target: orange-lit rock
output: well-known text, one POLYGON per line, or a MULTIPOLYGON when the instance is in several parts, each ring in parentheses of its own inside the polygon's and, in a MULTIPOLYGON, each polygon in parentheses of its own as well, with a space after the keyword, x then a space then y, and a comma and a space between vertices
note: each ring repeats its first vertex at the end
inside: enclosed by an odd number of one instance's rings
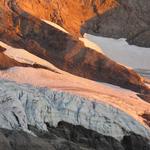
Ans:
POLYGON ((18 5, 24 10, 39 18, 50 20, 62 26, 72 33, 76 35, 79 35, 80 29, 81 26, 84 25, 85 21, 90 19, 90 18, 94 17, 98 14, 102 14, 109 10, 113 9, 113 8, 117 7, 118 3, 116 0, 105 0, 107 1, 91 0, 86 1, 80 0, 73 1, 71 0, 65 0, 60 2, 59 0, 52 1, 34 0, 28 1, 30 0, 21 0, 23 1, 17 0, 18 5))
POLYGON ((62 26, 70 32, 75 35, 79 35, 85 32, 111 37, 120 38, 120 37, 127 38, 129 43, 130 43, 146 47, 150 47, 149 36, 150 38, 150 24, 149 26, 150 18, 150 1, 146 0, 142 1, 136 0, 133 1, 129 0, 123 1, 125 0, 86 0, 88 1, 82 0, 62 0, 64 1, 56 0, 52 1, 48 0, 16 0, 19 6, 26 11, 39 18, 50 20, 62 26))

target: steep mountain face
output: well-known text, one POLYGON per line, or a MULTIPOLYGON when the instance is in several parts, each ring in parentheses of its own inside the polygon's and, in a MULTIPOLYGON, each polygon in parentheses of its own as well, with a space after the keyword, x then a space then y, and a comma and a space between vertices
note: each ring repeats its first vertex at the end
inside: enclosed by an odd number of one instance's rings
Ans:
MULTIPOLYGON (((7 3, 1 0, 1 9, 2 11, 0 15, 2 20, 0 26, 1 30, 0 35, 0 39, 4 42, 16 47, 23 48, 34 54, 47 60, 56 66, 61 69, 80 76, 94 80, 99 81, 108 82, 114 84, 119 85, 126 88, 133 89, 134 91, 148 93, 148 88, 144 84, 143 79, 133 71, 124 67, 124 66, 120 65, 109 59, 104 55, 84 46, 84 44, 77 39, 68 34, 61 31, 51 26, 32 16, 28 13, 23 11, 17 4, 16 1, 12 1, 12 0, 7 3), (56 42, 59 41, 59 44, 56 42)), ((43 6, 40 2, 39 5, 43 6)), ((18 1, 19 4, 22 1, 18 1)))
POLYGON ((25 0, 19 1, 17 1, 20 7, 34 15, 39 18, 50 20, 62 26, 70 32, 76 35, 82 34, 86 32, 86 33, 90 33, 98 35, 119 38, 127 38, 129 43, 134 44, 141 46, 145 46, 150 47, 149 36, 150 38, 150 2, 147 0, 140 1, 138 0, 125 0, 127 1, 121 0, 86 0, 88 1, 78 0, 74 1, 70 0, 59 1, 59 0, 52 1, 34 0, 25 0))

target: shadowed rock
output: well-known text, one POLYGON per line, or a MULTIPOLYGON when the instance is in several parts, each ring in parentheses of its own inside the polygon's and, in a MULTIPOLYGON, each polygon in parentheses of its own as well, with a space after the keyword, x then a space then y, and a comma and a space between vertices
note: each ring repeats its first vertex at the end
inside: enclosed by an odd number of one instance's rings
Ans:
POLYGON ((146 139, 140 136, 133 133, 130 133, 130 135, 124 137, 122 141, 120 142, 111 137, 105 136, 97 133, 97 132, 90 130, 88 130, 80 126, 76 126, 65 122, 60 122, 58 126, 59 127, 53 128, 55 127, 49 127, 49 132, 42 132, 38 130, 34 127, 30 126, 31 130, 39 136, 36 137, 21 131, 13 131, 4 129, 0 129, 0 150, 53 150, 63 150, 61 149, 70 150, 149 150, 150 148, 149 141, 146 139))

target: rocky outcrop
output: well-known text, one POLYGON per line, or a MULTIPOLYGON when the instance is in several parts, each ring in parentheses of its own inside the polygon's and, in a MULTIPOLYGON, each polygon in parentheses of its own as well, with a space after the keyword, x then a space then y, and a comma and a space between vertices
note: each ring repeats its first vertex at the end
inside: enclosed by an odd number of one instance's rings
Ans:
POLYGON ((94 100, 63 92, 55 91, 44 88, 36 88, 29 85, 20 85, 13 82, 8 81, 0 80, 0 84, 4 86, 0 90, 0 127, 10 129, 21 129, 29 132, 28 125, 34 126, 40 130, 48 130, 47 126, 57 126, 60 121, 64 121, 76 125, 80 125, 84 127, 98 132, 103 135, 114 137, 115 139, 122 140, 123 137, 130 134, 132 132, 146 138, 150 139, 150 133, 149 129, 145 127, 129 116, 127 114, 112 106, 99 101, 94 100))
POLYGON ((25 12, 19 8, 15 1, 9 1, 8 6, 1 5, 7 10, 2 11, 1 17, 5 16, 2 22, 1 27, 2 31, 0 35, 0 39, 4 42, 8 43, 15 47, 23 48, 34 54, 47 60, 53 64, 57 67, 61 69, 76 75, 97 81, 101 81, 110 83, 124 87, 142 93, 149 90, 144 84, 143 79, 132 70, 128 69, 123 66, 116 63, 105 56, 104 55, 84 46, 84 44, 77 39, 68 34, 65 33, 47 24, 25 12), (3 29, 3 21, 5 22, 5 20, 9 23, 3 29), (9 9, 12 9, 11 14, 9 9))
POLYGON ((12 131, 4 129, 0 129, 0 150, 53 150, 63 150, 61 149, 70 150, 102 150, 100 149, 107 150, 144 150, 142 149, 149 150, 150 146, 148 140, 140 136, 133 133, 127 136, 125 136, 121 142, 114 139, 114 138, 107 136, 105 136, 91 130, 88 130, 80 126, 77 126, 73 125, 63 122, 59 122, 58 126, 56 128, 52 127, 48 127, 49 131, 47 132, 41 132, 34 127, 30 126, 30 129, 38 135, 37 137, 31 135, 21 131, 12 131))
POLYGON ((138 0, 125 0, 127 1, 121 0, 86 0, 88 1, 78 0, 75 1, 71 0, 65 0, 60 2, 59 0, 52 1, 34 0, 17 0, 20 7, 39 18, 50 20, 62 26, 70 32, 75 35, 86 33, 90 33, 103 36, 118 38, 127 38, 128 43, 134 44, 145 47, 150 47, 149 36, 150 38, 150 23, 149 25, 150 20, 149 15, 150 17, 150 4, 149 0, 140 1, 138 0))

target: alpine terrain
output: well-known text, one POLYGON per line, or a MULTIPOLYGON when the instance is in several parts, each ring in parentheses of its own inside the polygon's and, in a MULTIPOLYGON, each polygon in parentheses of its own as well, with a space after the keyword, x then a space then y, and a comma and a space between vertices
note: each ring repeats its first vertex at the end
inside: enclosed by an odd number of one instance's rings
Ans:
POLYGON ((0 150, 150 150, 150 0, 44 0, 0 0, 0 150))

